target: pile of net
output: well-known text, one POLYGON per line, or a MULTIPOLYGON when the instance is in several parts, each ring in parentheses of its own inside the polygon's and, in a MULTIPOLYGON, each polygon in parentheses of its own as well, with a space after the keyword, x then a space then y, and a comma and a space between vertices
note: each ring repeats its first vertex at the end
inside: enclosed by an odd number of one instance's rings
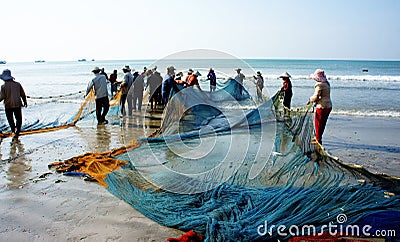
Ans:
MULTIPOLYGON (((311 105, 287 111, 282 104, 280 92, 261 103, 255 102, 249 93, 233 80, 229 79, 211 93, 194 88, 176 88, 172 90, 170 100, 164 112, 161 128, 148 137, 144 137, 128 149, 121 147, 126 152, 106 153, 97 158, 98 162, 125 161, 98 176, 92 173, 108 191, 126 202, 146 216, 162 225, 186 231, 192 230, 203 235, 206 241, 256 241, 286 239, 294 235, 311 235, 314 229, 318 233, 327 232, 328 226, 363 226, 367 224, 372 227, 368 232, 372 234, 375 230, 392 229, 399 233, 400 215, 400 179, 390 176, 373 174, 361 167, 342 163, 338 158, 332 156, 320 145, 314 141, 313 112, 311 105), (294 226, 301 231, 293 231, 294 226), (313 229, 302 230, 306 226, 313 229), (276 230, 280 225, 281 231, 276 230)), ((79 169, 84 172, 93 159, 89 163, 81 162, 79 169)), ((65 169, 76 170, 76 163, 72 162, 65 169)), ((53 164, 58 170, 66 164, 53 164)))

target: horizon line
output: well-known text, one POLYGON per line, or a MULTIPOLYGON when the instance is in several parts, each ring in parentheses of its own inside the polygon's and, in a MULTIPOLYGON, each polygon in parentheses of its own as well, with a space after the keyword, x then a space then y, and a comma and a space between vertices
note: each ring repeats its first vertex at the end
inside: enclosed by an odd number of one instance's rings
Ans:
MULTIPOLYGON (((243 58, 237 58, 243 60, 288 60, 311 61, 400 61, 400 59, 374 59, 356 58, 352 59, 348 58, 313 58, 289 57, 283 58, 279 57, 269 57, 271 58, 263 57, 247 57, 243 58)), ((122 58, 120 59, 99 59, 91 58, 84 61, 80 61, 84 63, 100 61, 159 61, 164 58, 149 58, 127 59, 122 58)), ((52 59, 48 61, 44 59, 37 59, 29 61, 29 60, 10 61, 6 61, 6 63, 24 63, 31 62, 35 63, 39 60, 43 62, 78 62, 83 59, 69 60, 56 60, 52 59)), ((165 60, 223 60, 236 59, 236 58, 165 58, 165 60)), ((3 65, 5 64, 0 64, 3 65)))

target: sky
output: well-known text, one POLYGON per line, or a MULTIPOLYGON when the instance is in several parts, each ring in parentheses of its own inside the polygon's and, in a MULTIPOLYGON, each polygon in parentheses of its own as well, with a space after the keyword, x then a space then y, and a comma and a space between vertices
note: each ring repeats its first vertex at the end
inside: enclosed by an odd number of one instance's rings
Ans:
POLYGON ((400 11, 400 1, 396 0, 232 0, 62 0, 9 0, 2 2, 0 49, 0 60, 13 61, 31 61, 36 60, 57 61, 85 59, 108 60, 158 59, 177 52, 195 49, 208 49, 220 51, 241 58, 290 59, 333 59, 400 60, 400 23, 398 15, 400 11))

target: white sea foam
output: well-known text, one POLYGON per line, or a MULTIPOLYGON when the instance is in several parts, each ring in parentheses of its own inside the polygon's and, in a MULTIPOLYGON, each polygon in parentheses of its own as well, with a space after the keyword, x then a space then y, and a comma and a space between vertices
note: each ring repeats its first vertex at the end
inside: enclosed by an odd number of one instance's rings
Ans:
MULTIPOLYGON (((359 81, 363 82, 367 81, 372 82, 400 82, 400 76, 374 75, 339 75, 337 76, 327 76, 328 80, 335 81, 333 80, 348 81, 359 81)), ((304 75, 292 75, 292 80, 311 80, 310 76, 304 75)), ((264 78, 267 79, 279 79, 279 76, 275 75, 265 75, 264 78)))
POLYGON ((348 116, 352 116, 371 117, 375 117, 394 118, 400 118, 400 109, 399 111, 393 110, 339 110, 332 109, 332 114, 339 115, 348 116))

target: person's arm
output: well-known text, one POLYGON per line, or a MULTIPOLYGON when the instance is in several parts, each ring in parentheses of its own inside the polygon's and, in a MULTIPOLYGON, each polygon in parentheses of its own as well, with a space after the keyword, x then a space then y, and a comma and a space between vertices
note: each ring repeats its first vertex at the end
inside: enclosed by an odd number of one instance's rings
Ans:
POLYGON ((5 96, 4 93, 4 89, 2 85, 0 93, 0 102, 4 100, 5 96))
POLYGON ((321 89, 320 85, 317 84, 315 87, 314 95, 309 98, 310 102, 317 102, 320 98, 322 89, 321 89))
POLYGON ((25 92, 21 84, 20 86, 20 95, 23 101, 23 106, 26 107, 27 107, 27 100, 25 92))
POLYGON ((176 83, 180 85, 184 85, 185 83, 185 81, 181 80, 175 80, 176 83))
POLYGON ((283 85, 281 89, 282 91, 286 91, 287 90, 289 85, 288 84, 286 81, 283 83, 283 85))
POLYGON ((127 74, 125 74, 123 80, 121 82, 121 87, 122 87, 126 86, 129 80, 129 78, 127 74))
POLYGON ((87 87, 87 88, 85 96, 87 96, 93 87, 94 83, 93 81, 94 80, 90 81, 87 87))

